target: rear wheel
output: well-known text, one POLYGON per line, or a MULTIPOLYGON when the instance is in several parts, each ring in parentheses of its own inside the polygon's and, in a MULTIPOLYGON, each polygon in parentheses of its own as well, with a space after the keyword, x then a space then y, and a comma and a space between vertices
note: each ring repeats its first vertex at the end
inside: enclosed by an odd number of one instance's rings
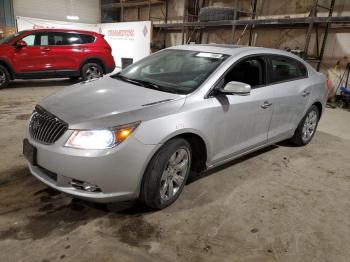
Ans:
POLYGON ((316 131, 319 119, 319 117, 320 113, 318 107, 314 105, 310 107, 310 108, 307 112, 302 120, 299 124, 297 129, 291 141, 297 145, 302 146, 308 144, 312 139, 316 131))
POLYGON ((10 81, 10 75, 8 71, 4 66, 0 65, 0 89, 7 87, 10 81))
POLYGON ((168 141, 158 152, 157 152, 150 162, 144 176, 141 189, 140 200, 147 204, 149 206, 154 209, 162 209, 172 204, 178 198, 182 191, 190 172, 191 162, 191 149, 189 144, 186 140, 179 138, 168 141))
POLYGON ((81 70, 81 76, 84 81, 85 81, 101 77, 103 76, 103 70, 101 66, 99 64, 95 63, 88 63, 84 65, 81 70))

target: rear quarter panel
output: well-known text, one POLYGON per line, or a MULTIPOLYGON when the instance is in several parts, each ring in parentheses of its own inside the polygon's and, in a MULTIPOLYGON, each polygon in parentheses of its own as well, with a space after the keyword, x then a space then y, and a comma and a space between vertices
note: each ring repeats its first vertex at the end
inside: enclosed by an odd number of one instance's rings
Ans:
POLYGON ((309 74, 310 79, 312 84, 311 92, 309 100, 308 105, 305 110, 305 112, 314 104, 318 102, 322 103, 322 109, 321 116, 325 108, 327 100, 327 95, 328 95, 326 83, 327 79, 324 74, 320 73, 316 71, 310 66, 308 66, 309 74))

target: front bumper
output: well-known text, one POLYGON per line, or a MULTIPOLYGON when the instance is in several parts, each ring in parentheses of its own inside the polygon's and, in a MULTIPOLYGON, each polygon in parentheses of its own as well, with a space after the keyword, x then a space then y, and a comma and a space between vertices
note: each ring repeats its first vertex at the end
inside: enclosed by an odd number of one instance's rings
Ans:
POLYGON ((131 136, 125 141, 114 148, 103 150, 86 150, 69 148, 63 146, 72 132, 73 131, 69 130, 57 141, 51 145, 45 145, 37 142, 28 135, 28 141, 37 148, 36 162, 36 166, 28 162, 31 173, 42 182, 55 189, 75 197, 95 202, 103 203, 128 200, 137 198, 139 194, 141 181, 145 169, 150 159, 157 148, 157 145, 146 145, 131 136), (100 189, 100 192, 90 192, 77 188, 72 185, 74 181, 81 181, 95 185, 100 189))

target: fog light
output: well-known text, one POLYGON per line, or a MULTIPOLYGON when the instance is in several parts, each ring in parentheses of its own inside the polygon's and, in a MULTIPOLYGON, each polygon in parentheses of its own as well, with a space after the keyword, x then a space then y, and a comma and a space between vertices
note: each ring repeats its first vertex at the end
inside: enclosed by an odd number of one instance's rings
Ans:
POLYGON ((87 182, 82 181, 74 179, 69 183, 73 186, 73 187, 77 189, 82 190, 89 192, 101 192, 101 190, 97 185, 91 184, 87 182))

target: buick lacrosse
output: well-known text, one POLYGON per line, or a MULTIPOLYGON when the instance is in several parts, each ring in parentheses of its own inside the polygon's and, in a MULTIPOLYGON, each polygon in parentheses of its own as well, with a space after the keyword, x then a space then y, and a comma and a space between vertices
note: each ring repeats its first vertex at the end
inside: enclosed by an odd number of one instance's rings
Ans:
POLYGON ((327 94, 325 77, 300 58, 285 51, 263 48, 222 45, 187 45, 165 49, 145 58, 114 75, 74 85, 46 98, 36 106, 29 122, 27 136, 23 144, 23 152, 27 159, 31 173, 47 185, 72 196, 97 202, 108 202, 138 199, 155 209, 161 209, 173 203, 180 195, 191 170, 199 172, 222 164, 271 144, 288 139, 300 146, 308 144, 314 135, 326 101, 327 94))

